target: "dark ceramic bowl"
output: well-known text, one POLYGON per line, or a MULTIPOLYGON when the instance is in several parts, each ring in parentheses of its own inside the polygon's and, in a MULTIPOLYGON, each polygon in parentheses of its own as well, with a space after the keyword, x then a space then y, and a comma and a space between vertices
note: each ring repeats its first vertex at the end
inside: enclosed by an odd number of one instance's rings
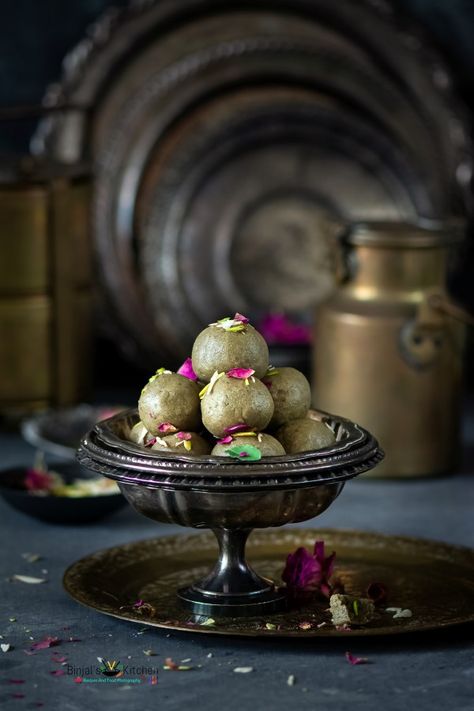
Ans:
MULTIPOLYGON (((40 496, 32 494, 24 488, 24 479, 27 471, 27 467, 18 467, 0 471, 0 494, 10 506, 28 515, 47 522, 65 524, 77 524, 88 523, 99 520, 125 506, 126 500, 120 493, 76 498, 50 495, 40 496)), ((71 482, 75 479, 93 478, 97 475, 75 463, 67 463, 51 466, 54 470, 61 474, 66 482, 71 482)))
POLYGON ((21 424, 21 431, 25 440, 34 447, 46 453, 62 459, 74 461, 76 452, 83 436, 93 427, 95 423, 118 412, 121 408, 116 405, 112 406, 107 405, 97 406, 86 404, 82 404, 72 407, 50 410, 36 414, 24 420, 21 424))

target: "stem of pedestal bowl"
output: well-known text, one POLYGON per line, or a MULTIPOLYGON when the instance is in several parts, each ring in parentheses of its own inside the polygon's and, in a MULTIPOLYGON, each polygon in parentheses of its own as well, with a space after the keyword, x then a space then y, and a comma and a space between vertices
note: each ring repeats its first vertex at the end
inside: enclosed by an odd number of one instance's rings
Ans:
POLYGON ((219 557, 213 570, 203 579, 189 587, 178 591, 178 596, 182 604, 196 615, 214 616, 256 616, 284 610, 286 606, 286 599, 283 593, 279 592, 272 581, 258 575, 247 563, 245 557, 245 544, 252 529, 223 529, 213 529, 219 544, 219 557))

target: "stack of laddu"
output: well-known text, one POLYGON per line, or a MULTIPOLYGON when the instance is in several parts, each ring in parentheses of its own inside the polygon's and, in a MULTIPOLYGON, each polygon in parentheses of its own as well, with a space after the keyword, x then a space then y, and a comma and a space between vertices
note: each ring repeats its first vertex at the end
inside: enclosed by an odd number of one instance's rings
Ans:
POLYGON ((244 315, 236 313, 233 318, 225 318, 211 324, 198 335, 193 345, 192 354, 176 373, 160 368, 143 388, 138 405, 140 420, 133 428, 130 435, 132 441, 149 449, 194 456, 211 455, 237 458, 244 462, 256 461, 264 457, 278 456, 327 447, 335 441, 333 431, 324 423, 307 417, 311 397, 309 383, 302 373, 291 367, 274 368, 269 365, 268 347, 264 339, 244 315))

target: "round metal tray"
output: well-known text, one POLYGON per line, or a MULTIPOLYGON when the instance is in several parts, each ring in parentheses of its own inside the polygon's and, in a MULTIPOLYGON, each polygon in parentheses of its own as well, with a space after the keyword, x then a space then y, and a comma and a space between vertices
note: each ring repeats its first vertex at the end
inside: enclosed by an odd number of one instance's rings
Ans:
POLYGON ((336 551, 336 575, 342 579, 348 591, 355 595, 363 595, 369 583, 375 580, 385 583, 389 592, 388 601, 369 624, 349 631, 338 630, 331 624, 326 601, 316 602, 298 610, 266 617, 222 618, 203 625, 178 605, 175 590, 205 573, 215 559, 216 544, 212 534, 180 535, 136 542, 96 552, 74 563, 65 573, 64 584, 67 591, 75 600, 99 612, 142 625, 197 633, 257 637, 295 637, 300 638, 377 636, 408 633, 441 628, 474 621, 474 612, 471 602, 474 591, 474 551, 433 541, 361 532, 312 529, 265 530, 255 531, 248 542, 248 556, 251 563, 266 575, 279 580, 288 554, 300 546, 312 547, 315 540, 324 539, 327 551, 336 551), (393 606, 412 610, 412 617, 393 619, 393 613, 386 613, 384 608, 393 606), (139 598, 155 607, 155 614, 142 614, 132 606, 139 598))

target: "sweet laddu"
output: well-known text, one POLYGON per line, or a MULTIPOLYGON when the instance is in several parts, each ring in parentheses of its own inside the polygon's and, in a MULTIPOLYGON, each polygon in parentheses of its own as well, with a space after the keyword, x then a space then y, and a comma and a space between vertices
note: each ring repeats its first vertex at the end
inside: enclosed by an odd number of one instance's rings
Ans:
POLYGON ((268 364, 268 348, 263 338, 251 325, 244 315, 236 313, 233 318, 224 318, 208 326, 197 337, 192 350, 192 358, 187 358, 176 374, 161 367, 143 388, 138 405, 140 420, 132 429, 129 439, 139 445, 155 451, 191 456, 205 455, 233 457, 249 462, 268 457, 319 449, 330 445, 336 440, 332 431, 325 423, 315 421, 307 417, 310 401, 310 386, 305 376, 294 368, 286 367, 275 369, 268 364))

